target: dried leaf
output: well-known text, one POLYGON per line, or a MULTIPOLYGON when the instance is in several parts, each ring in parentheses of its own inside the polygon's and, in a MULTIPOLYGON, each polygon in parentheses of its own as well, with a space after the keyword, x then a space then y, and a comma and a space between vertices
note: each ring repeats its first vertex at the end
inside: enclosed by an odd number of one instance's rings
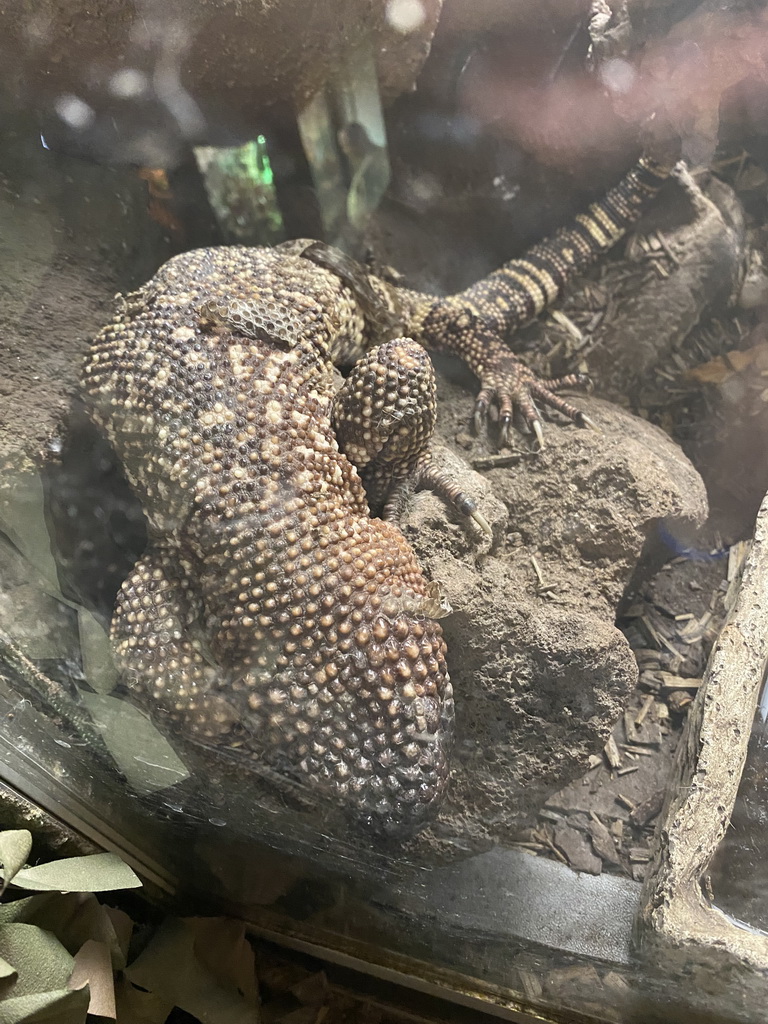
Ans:
POLYGON ((225 979, 219 980, 209 968, 202 964, 195 954, 195 929, 182 920, 169 918, 162 923, 149 944, 125 972, 127 978, 135 984, 170 1002, 196 1017, 203 1024, 257 1024, 259 1018, 257 1002, 238 990, 235 984, 225 979))
POLYGON ((292 986, 290 990, 303 1005, 319 1007, 329 1003, 329 986, 327 977, 324 971, 318 971, 309 975, 292 986))
POLYGON ((186 918, 183 922, 195 935, 194 948, 197 957, 219 981, 232 984, 256 1005, 258 999, 253 948, 246 938, 244 922, 229 918, 186 918))
POLYGON ((9 830, 0 832, 0 864, 3 868, 4 879, 0 888, 0 896, 2 896, 8 884, 27 861, 32 848, 32 837, 30 831, 23 830, 9 830))
POLYGON ((600 820, 590 820, 587 825, 587 829, 590 836, 595 853, 605 861, 614 865, 621 865, 621 859, 617 850, 614 838, 606 826, 600 820))
POLYGON ((762 356, 768 347, 764 342, 745 350, 732 350, 707 362, 691 368, 685 372, 686 378, 694 380, 700 383, 721 385, 732 376, 743 371, 762 356))
MULTIPOLYGON (((118 969, 122 969, 127 961, 128 950, 133 930, 133 922, 127 913, 116 908, 108 907, 103 908, 110 920, 111 925, 122 956, 122 961, 118 969)), ((113 966, 118 967, 113 958, 113 966)))
POLYGON ((29 890, 66 892, 97 892, 139 887, 142 883, 136 875, 116 854, 104 853, 60 860, 19 871, 14 878, 14 884, 29 890))
POLYGON ((74 968, 70 977, 69 986, 75 989, 81 988, 87 984, 90 992, 88 1013, 107 1018, 116 1019, 116 1008, 114 978, 109 948, 105 943, 94 940, 87 940, 75 955, 74 968))
POLYGON ((19 974, 14 990, 14 998, 22 996, 66 988, 73 966, 73 959, 54 935, 34 925, 14 923, 0 925, 0 954, 19 974))
POLYGON ((0 1003, 0 1024, 85 1024, 89 997, 87 989, 75 991, 62 989, 7 999, 0 1003))
POLYGON ((140 794, 151 793, 178 783, 189 776, 189 772, 170 744, 151 723, 149 718, 128 702, 104 694, 84 692, 80 697, 103 735, 104 742, 133 789, 140 794))
MULTIPOLYGON (((92 893, 73 893, 57 894, 50 905, 49 913, 55 913, 59 907, 64 911, 67 904, 72 907, 72 914, 68 919, 56 927, 50 927, 70 953, 75 954, 87 941, 96 941, 102 944, 109 950, 112 969, 122 969, 126 962, 126 956, 113 926, 112 920, 107 908, 101 905, 92 893)), ((35 921, 45 927, 49 926, 40 921, 35 921)))
POLYGON ((118 983, 116 990, 117 1019, 120 1024, 163 1024, 173 1009, 173 1003, 150 992, 146 992, 134 986, 123 976, 118 983))
POLYGON ((109 948, 113 970, 122 969, 126 964, 127 946, 131 924, 126 915, 101 905, 93 894, 78 892, 42 894, 11 905, 19 907, 13 919, 36 925, 54 933, 70 954, 74 955, 87 940, 95 940, 103 943, 109 948), (125 926, 121 923, 121 936, 117 935, 112 915, 120 915, 128 921, 128 937, 124 935, 125 926))

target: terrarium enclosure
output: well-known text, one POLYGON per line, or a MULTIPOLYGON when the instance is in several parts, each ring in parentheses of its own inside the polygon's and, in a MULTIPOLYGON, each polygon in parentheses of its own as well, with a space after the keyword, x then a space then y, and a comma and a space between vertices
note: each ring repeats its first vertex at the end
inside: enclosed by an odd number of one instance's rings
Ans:
MULTIPOLYGON (((768 995, 767 655, 768 275, 763 264, 768 220, 768 7, 748 0, 335 0, 250 4, 226 0, 106 0, 95 9, 74 0, 0 3, 0 741, 1 823, 18 825, 36 814, 125 857, 159 897, 240 917, 273 940, 513 1019, 624 1021, 763 1021, 768 995), (437 384, 431 463, 420 453, 387 490, 343 432, 340 397, 355 392, 357 350, 409 334, 432 345, 437 384), (380 575, 404 563, 403 584, 380 575)), ((412 438, 433 413, 430 391, 369 393, 387 366, 361 375, 364 403, 347 420, 412 438)))

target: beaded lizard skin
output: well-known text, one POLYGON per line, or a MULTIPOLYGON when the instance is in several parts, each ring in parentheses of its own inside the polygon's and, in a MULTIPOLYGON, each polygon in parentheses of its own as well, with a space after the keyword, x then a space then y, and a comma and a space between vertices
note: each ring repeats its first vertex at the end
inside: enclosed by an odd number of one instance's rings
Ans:
POLYGON ((656 193, 671 169, 644 157, 613 190, 565 229, 460 294, 441 299, 408 290, 391 277, 378 277, 323 244, 299 241, 272 248, 221 247, 184 253, 167 262, 147 285, 119 301, 114 318, 94 339, 82 376, 92 418, 105 431, 143 505, 151 533, 148 549, 121 588, 112 624, 112 643, 124 690, 166 731, 215 748, 239 749, 240 756, 338 801, 379 832, 411 832, 436 812, 447 785, 454 714, 437 590, 424 579, 412 550, 392 520, 413 485, 432 486, 465 513, 483 519, 454 485, 431 470, 428 447, 435 419, 435 381, 426 348, 458 354, 481 381, 475 417, 479 423, 495 405, 505 440, 514 404, 538 437, 542 434, 535 399, 584 424, 585 416, 555 393, 559 387, 583 382, 578 376, 540 382, 507 348, 506 337, 549 305, 569 279, 613 245, 656 193), (333 366, 359 362, 336 394, 333 366))

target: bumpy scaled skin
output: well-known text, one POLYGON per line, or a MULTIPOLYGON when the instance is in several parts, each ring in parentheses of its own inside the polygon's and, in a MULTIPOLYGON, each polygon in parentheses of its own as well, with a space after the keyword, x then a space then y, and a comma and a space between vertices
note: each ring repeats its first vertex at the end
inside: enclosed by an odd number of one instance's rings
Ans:
POLYGON ((534 397, 580 422, 580 413, 553 393, 564 381, 539 382, 506 348, 505 336, 546 307, 570 277, 615 242, 662 183, 667 169, 642 160, 623 182, 568 229, 459 295, 437 300, 379 278, 319 243, 295 242, 273 249, 233 247, 194 251, 171 259, 145 287, 121 300, 113 320, 95 339, 84 369, 83 385, 94 420, 105 430, 143 504, 152 537, 147 551, 121 589, 112 625, 113 646, 124 686, 163 728, 212 747, 236 749, 252 763, 350 806, 357 817, 386 832, 413 830, 435 813, 448 781, 454 703, 434 584, 426 583, 408 543, 385 515, 394 515, 407 489, 417 483, 435 487, 471 515, 471 504, 430 468, 428 445, 435 421, 434 378, 422 345, 459 354, 480 379, 479 419, 496 403, 506 432, 515 401, 530 425, 539 430, 534 397), (336 395, 332 367, 362 359, 336 395), (385 519, 371 518, 361 475, 385 519))

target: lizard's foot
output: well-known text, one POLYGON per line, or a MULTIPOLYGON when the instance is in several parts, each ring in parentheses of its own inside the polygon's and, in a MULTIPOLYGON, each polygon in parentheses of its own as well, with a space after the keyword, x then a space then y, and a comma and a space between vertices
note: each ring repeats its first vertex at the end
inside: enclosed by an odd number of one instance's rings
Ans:
POLYGON ((491 367, 483 374, 480 391, 476 397, 474 415, 474 427, 479 433, 490 416, 499 422, 501 444, 507 444, 515 409, 529 429, 535 434, 539 445, 543 445, 543 428, 536 402, 556 410, 578 425, 583 426, 595 426, 583 412, 555 392, 562 388, 584 388, 589 386, 589 378, 583 374, 570 374, 563 377, 543 380, 511 354, 505 351, 498 353, 491 367))
POLYGON ((420 460, 410 471, 408 476, 397 481, 390 490, 382 514, 382 519, 398 524, 402 517, 408 496, 418 488, 431 490, 462 517, 471 518, 483 532, 492 538, 493 532, 487 519, 480 511, 476 501, 462 490, 450 473, 439 470, 432 464, 430 452, 426 451, 420 460))

